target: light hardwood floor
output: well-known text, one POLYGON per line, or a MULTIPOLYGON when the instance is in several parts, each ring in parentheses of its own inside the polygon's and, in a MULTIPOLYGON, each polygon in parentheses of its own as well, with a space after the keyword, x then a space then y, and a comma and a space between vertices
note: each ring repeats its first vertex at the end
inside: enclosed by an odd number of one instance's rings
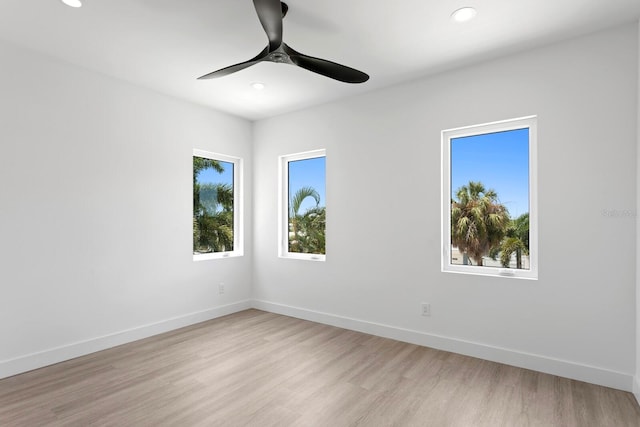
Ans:
POLYGON ((256 310, 249 310, 6 379, 0 381, 0 426, 87 426, 91 425, 122 426, 374 426, 602 426, 607 427, 640 426, 640 409, 633 396, 629 393, 481 360, 256 310))

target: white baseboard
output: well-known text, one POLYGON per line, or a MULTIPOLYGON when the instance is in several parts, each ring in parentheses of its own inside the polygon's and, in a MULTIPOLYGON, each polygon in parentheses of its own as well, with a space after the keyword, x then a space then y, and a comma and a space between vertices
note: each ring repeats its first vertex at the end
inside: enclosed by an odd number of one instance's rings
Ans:
POLYGON ((635 375, 633 382, 633 393, 639 405, 640 405, 640 377, 636 376, 635 375))
MULTIPOLYGON (((465 355, 563 377, 631 392, 638 383, 634 379, 633 375, 601 368, 524 352, 517 351, 448 337, 371 322, 295 307, 259 300, 253 300, 253 307, 257 309, 365 333, 437 349, 465 355)), ((640 397, 640 392, 635 392, 637 398, 640 397)))
POLYGON ((259 300, 247 300, 177 317, 88 340, 74 343, 0 362, 0 379, 138 340, 226 315, 252 308, 303 319, 347 329, 483 359, 542 372, 622 390, 632 392, 640 404, 640 379, 632 375, 577 363, 448 337, 371 322, 259 300))
POLYGON ((158 322, 95 338, 58 347, 8 360, 0 361, 0 379, 43 367, 117 346, 173 330, 244 310, 252 307, 251 300, 246 300, 235 303, 168 319, 158 322))

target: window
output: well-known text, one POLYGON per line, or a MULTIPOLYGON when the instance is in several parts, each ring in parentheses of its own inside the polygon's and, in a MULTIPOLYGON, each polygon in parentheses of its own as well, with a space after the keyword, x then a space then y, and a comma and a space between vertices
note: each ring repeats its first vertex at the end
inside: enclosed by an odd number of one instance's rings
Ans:
POLYGON ((193 154, 193 252, 194 260, 202 260, 243 255, 241 210, 242 202, 241 185, 242 159, 194 149, 193 154))
POLYGON ((538 272, 537 233, 536 150, 536 116, 442 131, 442 206, 442 240, 443 248, 442 271, 484 275, 537 279, 538 272))
POLYGON ((325 182, 326 158, 325 149, 289 155, 280 157, 279 252, 280 257, 321 261, 325 261, 325 233, 326 225, 325 182))

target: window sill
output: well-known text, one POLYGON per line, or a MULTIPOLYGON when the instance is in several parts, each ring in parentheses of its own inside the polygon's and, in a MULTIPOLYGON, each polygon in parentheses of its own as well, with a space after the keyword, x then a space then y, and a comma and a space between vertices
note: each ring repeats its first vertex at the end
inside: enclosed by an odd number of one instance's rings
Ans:
POLYGON ((326 262, 326 255, 318 254, 295 253, 287 253, 279 255, 279 258, 288 259, 302 260, 318 262, 326 262))
POLYGON ((538 280, 537 271, 533 270, 519 270, 506 268, 488 267, 461 266, 449 265, 442 268, 442 272, 447 273, 464 274, 468 275, 481 276, 497 277, 513 279, 538 280))
POLYGON ((218 259, 232 258, 239 257, 243 256, 243 252, 237 251, 235 252, 220 252, 216 253, 196 254, 193 255, 193 261, 195 262, 211 260, 218 259))

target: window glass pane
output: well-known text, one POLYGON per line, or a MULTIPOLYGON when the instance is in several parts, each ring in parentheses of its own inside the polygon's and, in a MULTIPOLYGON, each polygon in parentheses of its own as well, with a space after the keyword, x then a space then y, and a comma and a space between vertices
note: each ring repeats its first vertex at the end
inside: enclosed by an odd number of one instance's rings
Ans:
POLYGON ((529 128, 524 128, 455 138, 450 139, 451 250, 449 262, 453 265, 467 265, 530 270, 529 253, 529 128))
POLYGON ((193 161, 193 254, 200 254, 218 252, 228 252, 234 250, 234 163, 194 156, 193 161))
POLYGON ((316 254, 325 254, 325 232, 326 216, 325 193, 325 170, 326 162, 324 157, 288 161, 288 252, 316 254))

